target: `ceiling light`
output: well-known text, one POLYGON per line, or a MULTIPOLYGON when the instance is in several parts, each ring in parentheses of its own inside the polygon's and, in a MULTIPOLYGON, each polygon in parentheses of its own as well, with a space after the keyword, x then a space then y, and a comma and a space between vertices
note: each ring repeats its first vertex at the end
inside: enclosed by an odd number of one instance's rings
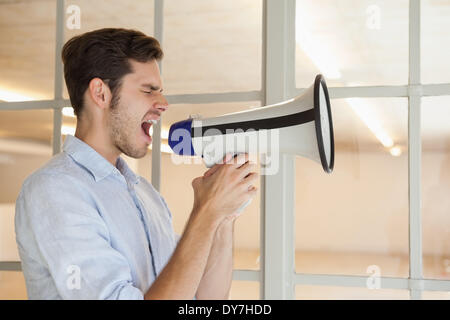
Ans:
POLYGON ((298 27, 296 33, 296 41, 307 56, 326 78, 331 79, 337 79, 341 78, 341 74, 334 59, 328 54, 329 50, 323 46, 320 42, 312 40, 310 36, 305 31, 298 27))
POLYGON ((401 155, 402 153, 402 151, 400 147, 396 146, 391 148, 390 147, 390 151, 391 155, 397 157, 401 155))
MULTIPOLYGON (((161 148, 161 152, 166 153, 172 154, 173 152, 169 145, 165 143, 161 143, 160 148, 161 148)), ((152 150, 152 145, 149 145, 148 149, 152 150)))
POLYGON ((167 153, 173 153, 173 152, 169 145, 164 143, 162 144, 161 145, 161 151, 167 153))
POLYGON ((17 154, 26 154, 47 156, 51 156, 52 152, 52 148, 50 144, 38 142, 34 140, 30 139, 3 138, 0 138, 0 152, 8 154, 10 153, 17 154))
MULTIPOLYGON (((161 129, 161 139, 168 140, 169 135, 169 131, 165 129, 161 129)), ((152 135, 153 137, 153 126, 152 127, 151 125, 149 133, 151 137, 152 135)))
POLYGON ((62 110, 63 115, 68 117, 72 117, 74 118, 76 117, 74 113, 74 109, 71 107, 64 107, 62 110))
POLYGON ((337 51, 336 50, 332 50, 322 43, 322 41, 315 36, 311 36, 313 33, 308 26, 313 26, 315 22, 309 15, 305 14, 305 12, 312 12, 311 8, 307 8, 307 4, 300 6, 296 6, 296 23, 295 21, 296 42, 307 56, 326 78, 331 79, 336 79, 341 78, 341 74, 335 56, 328 53, 337 51))
MULTIPOLYGON (((301 47, 305 53, 326 78, 336 79, 342 77, 334 57, 330 52, 333 52, 319 41, 313 40, 307 27, 310 18, 303 14, 306 10, 297 10, 296 33, 296 41, 301 47)), ((369 129, 383 145, 388 148, 392 147, 394 143, 390 137, 381 126, 381 121, 375 116, 366 102, 358 98, 350 98, 346 100, 353 110, 369 129)))
POLYGON ((63 125, 61 128, 61 134, 64 135, 75 135, 75 131, 76 131, 75 127, 67 126, 68 125, 63 125))
POLYGON ((0 89, 0 100, 7 101, 5 102, 10 102, 29 101, 36 100, 36 99, 31 97, 20 94, 6 90, 0 89))
MULTIPOLYGON (((305 12, 312 12, 311 8, 307 8, 306 2, 301 8, 297 5, 296 16, 296 42, 319 70, 326 78, 335 79, 340 78, 341 74, 336 60, 334 55, 329 53, 337 51, 328 47, 315 37, 311 37, 312 32, 309 30, 308 25, 315 25, 310 15, 305 14, 305 12)), ((350 98, 346 100, 353 110, 368 128, 385 147, 390 148, 394 145, 393 141, 381 125, 382 122, 376 116, 364 100, 357 98, 350 98)), ((399 152, 395 148, 394 153, 399 152)))
POLYGON ((353 110, 369 129, 383 145, 388 148, 392 147, 394 145, 393 141, 390 137, 385 131, 381 125, 381 122, 373 112, 372 110, 363 99, 357 98, 347 98, 346 100, 347 102, 353 110))

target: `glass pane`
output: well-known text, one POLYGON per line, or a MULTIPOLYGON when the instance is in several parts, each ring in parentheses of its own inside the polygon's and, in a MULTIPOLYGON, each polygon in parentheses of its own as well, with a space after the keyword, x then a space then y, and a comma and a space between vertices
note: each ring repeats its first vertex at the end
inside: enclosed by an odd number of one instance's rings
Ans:
POLYGON ((450 82, 450 63, 447 61, 450 54, 450 45, 448 39, 448 31, 450 28, 450 1, 446 0, 425 0, 421 2, 421 58, 421 67, 422 83, 446 83, 450 82))
POLYGON ((259 282, 251 281, 240 281, 234 280, 232 282, 229 299, 234 300, 258 300, 260 299, 259 286, 259 282))
POLYGON ((237 91, 261 90, 262 9, 262 1, 251 0, 235 1, 211 0, 206 2, 202 0, 175 0, 164 2, 164 45, 165 55, 163 69, 166 89, 169 94, 222 92, 237 91))
POLYGON ((446 292, 440 291, 423 291, 422 294, 422 299, 427 300, 450 300, 450 291, 446 292))
POLYGON ((381 276, 393 276, 408 277, 408 156, 407 133, 407 100, 402 98, 380 98, 376 99, 347 99, 331 100, 335 141, 335 162, 334 171, 329 175, 324 173, 320 165, 306 158, 296 158, 296 271, 300 273, 331 274, 370 275, 373 269, 377 269, 381 276))
MULTIPOLYGON (((70 5, 71 12, 67 17, 68 21, 65 30, 65 39, 66 41, 76 35, 97 29, 110 27, 119 28, 135 29, 153 37, 154 27, 154 0, 141 1, 105 0, 98 0, 94 1, 88 0, 73 0, 71 1, 66 1, 66 11, 70 5), (78 11, 80 13, 79 26, 75 17, 78 11)), ((64 85, 64 98, 68 100, 68 95, 66 87, 64 85)))
POLYGON ((296 285, 296 299, 299 300, 409 300, 409 290, 385 289, 373 289, 363 288, 345 287, 323 286, 296 285))
MULTIPOLYGON (((180 164, 180 158, 170 153, 163 153, 161 167, 161 184, 162 194, 166 200, 173 214, 174 228, 178 234, 182 234, 186 222, 192 209, 194 193, 191 185, 191 181, 198 176, 202 176, 207 169, 199 157, 193 157, 191 163, 180 164), (173 157, 178 161, 173 161, 173 157)), ((258 193, 250 204, 246 209, 244 214, 237 219, 235 223, 234 236, 234 268, 239 269, 247 269, 252 270, 259 269, 259 247, 260 229, 259 224, 260 218, 259 208, 260 198, 258 193)), ((168 132, 171 124, 178 121, 186 119, 191 115, 195 114, 203 118, 212 117, 224 114, 246 110, 259 106, 260 102, 255 101, 251 102, 219 103, 210 104, 192 105, 185 104, 171 105, 162 117, 162 150, 170 149, 167 143, 168 132)), ((259 185, 259 181, 254 185, 259 185)))
MULTIPOLYGON (((29 110, 25 111, 0 111, 0 229, 0 261, 21 261, 18 252, 14 225, 15 203, 23 183, 30 174, 45 164, 52 156, 51 138, 52 134, 53 114, 52 110, 29 110)), ((0 271, 0 299, 26 299, 25 281, 21 272, 9 271, 0 271)))
MULTIPOLYGON (((66 3, 66 11, 69 6, 78 6, 80 14, 80 29, 76 24, 76 20, 72 19, 68 20, 73 24, 67 23, 66 25, 65 36, 67 40, 76 35, 97 29, 108 27, 121 28, 127 28, 136 29, 149 35, 153 35, 154 23, 154 0, 142 1, 135 1, 109 0, 98 0, 94 1, 84 0, 72 0, 66 3)), ((72 15, 78 11, 72 9, 72 15)), ((72 16, 68 15, 69 19, 72 16)))
POLYGON ((297 0, 296 5, 296 87, 309 87, 314 76, 318 73, 322 73, 330 86, 386 85, 397 84, 407 84, 408 80, 408 0, 395 1, 379 0, 346 0, 342 1, 324 0, 315 1, 303 0, 297 0))
POLYGON ((23 300, 27 299, 27 295, 24 276, 22 272, 12 271, 0 271, 0 300, 23 300))
POLYGON ((422 169, 422 205, 424 277, 435 279, 450 279, 450 201, 449 197, 450 191, 450 126, 450 95, 440 97, 431 97, 422 99, 422 169))
MULTIPOLYGON (((250 205, 248 208, 248 212, 240 217, 235 226, 235 236, 234 240, 235 244, 234 255, 234 264, 233 268, 239 270, 260 270, 260 256, 258 248, 260 244, 252 242, 259 238, 259 231, 252 225, 259 226, 259 210, 253 210, 250 205), (250 245, 250 248, 246 248, 245 244, 247 241, 250 245), (253 234, 257 232, 257 236, 253 234)), ((253 201, 251 205, 255 205, 259 202, 258 195, 253 201)))
POLYGON ((56 1, 2 1, 0 5, 0 50, 1 54, 0 63, 0 101, 24 101, 31 100, 52 99, 54 90, 54 65, 55 51, 56 1))

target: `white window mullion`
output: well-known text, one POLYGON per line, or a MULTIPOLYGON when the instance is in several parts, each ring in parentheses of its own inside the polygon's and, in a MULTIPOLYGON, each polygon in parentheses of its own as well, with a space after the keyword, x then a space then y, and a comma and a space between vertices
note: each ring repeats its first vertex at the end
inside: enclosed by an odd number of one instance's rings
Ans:
POLYGON ((421 100, 420 91, 413 90, 414 86, 420 85, 421 80, 420 73, 420 0, 410 0, 409 15, 409 109, 408 121, 409 153, 409 257, 410 271, 409 275, 410 279, 410 295, 411 299, 422 299, 423 281, 422 236, 421 209, 421 134, 420 130, 421 120, 421 100))
MULTIPOLYGON (((151 178, 152 184, 156 190, 161 191, 161 141, 162 115, 161 120, 153 127, 152 142, 152 161, 151 178)), ((154 34, 155 38, 159 41, 162 47, 163 39, 164 11, 164 0, 155 0, 154 11, 154 34)), ((162 74, 162 62, 160 61, 158 62, 161 74, 162 74)))
MULTIPOLYGON (((294 221, 295 157, 291 155, 280 155, 278 174, 261 176, 261 274, 261 299, 294 299, 294 286, 293 282, 294 270, 294 221)), ((264 6, 263 37, 264 35, 263 74, 264 95, 263 100, 264 105, 280 102, 287 99, 294 87, 292 70, 295 66, 294 56, 290 50, 295 50, 295 45, 291 42, 295 41, 295 0, 278 1, 274 0, 264 0, 264 6)))
POLYGON ((62 97, 63 93, 63 66, 61 58, 61 52, 64 40, 64 23, 65 13, 64 9, 65 5, 65 0, 57 0, 56 11, 56 25, 55 56, 54 91, 54 97, 55 103, 53 106, 53 130, 52 145, 53 155, 58 154, 61 150, 62 141, 61 134, 62 118, 63 119, 62 113, 63 101, 62 97))

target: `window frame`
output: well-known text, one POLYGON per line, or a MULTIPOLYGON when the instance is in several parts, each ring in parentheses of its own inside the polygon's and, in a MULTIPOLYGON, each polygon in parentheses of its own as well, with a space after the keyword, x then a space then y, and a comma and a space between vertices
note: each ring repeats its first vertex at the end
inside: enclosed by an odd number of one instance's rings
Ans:
MULTIPOLYGON (((450 83, 432 84, 421 84, 420 38, 421 10, 420 0, 409 0, 409 80, 407 85, 346 87, 329 87, 330 99, 361 97, 408 97, 408 133, 409 239, 409 278, 391 277, 381 277, 381 289, 409 289, 411 299, 422 299, 422 291, 450 291, 450 280, 423 279, 421 196, 421 97, 450 95, 450 83)), ((233 270, 233 280, 256 281, 260 282, 260 299, 295 299, 295 285, 341 286, 346 287, 367 287, 367 276, 306 274, 296 273, 294 268, 295 246, 294 220, 295 216, 293 196, 289 196, 289 188, 295 188, 295 173, 294 156, 283 156, 278 175, 261 179, 261 236, 260 240, 261 260, 261 270, 233 270), (280 207, 284 208, 280 214, 280 207)), ((295 88, 295 0, 260 0, 263 4, 262 27, 262 51, 261 90, 257 91, 196 94, 167 95, 167 99, 171 104, 194 103, 261 101, 261 105, 281 101, 299 94, 306 88, 295 88)), ((0 102, 0 110, 54 109, 52 154, 60 153, 62 143, 61 128, 63 116, 62 108, 70 105, 70 101, 63 98, 63 67, 60 55, 64 40, 65 0, 55 0, 57 4, 56 9, 56 27, 54 99, 38 101, 16 102, 0 102)), ((154 128, 154 138, 152 156, 152 183, 159 191, 161 180, 161 128, 160 124, 154 128)), ((154 35, 162 44, 164 20, 164 0, 154 0, 154 35)), ((2 261, 0 265, 0 271, 21 271, 20 261, 2 261)), ((164 62, 160 62, 161 73, 164 62)))

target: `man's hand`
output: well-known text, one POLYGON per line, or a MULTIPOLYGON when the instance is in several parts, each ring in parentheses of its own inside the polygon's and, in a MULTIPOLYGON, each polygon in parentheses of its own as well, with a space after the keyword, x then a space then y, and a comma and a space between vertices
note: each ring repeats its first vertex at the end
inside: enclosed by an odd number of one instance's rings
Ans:
POLYGON ((224 164, 217 164, 208 170, 202 177, 198 177, 193 180, 192 184, 194 191, 194 207, 200 212, 208 212, 205 214, 214 215, 215 220, 220 222, 226 219, 233 219, 237 210, 244 204, 256 195, 257 189, 253 184, 258 177, 256 170, 256 164, 249 161, 249 154, 240 154, 234 157, 227 153, 224 159, 224 164))
POLYGON ((145 295, 145 299, 192 299, 196 293, 200 299, 227 298, 232 277, 232 230, 234 214, 243 204, 251 199, 256 193, 256 189, 253 184, 257 176, 255 163, 249 163, 248 154, 241 154, 232 160, 229 155, 224 159, 228 162, 214 166, 201 177, 195 178, 192 182, 194 193, 194 207, 175 251, 169 261, 145 295))

